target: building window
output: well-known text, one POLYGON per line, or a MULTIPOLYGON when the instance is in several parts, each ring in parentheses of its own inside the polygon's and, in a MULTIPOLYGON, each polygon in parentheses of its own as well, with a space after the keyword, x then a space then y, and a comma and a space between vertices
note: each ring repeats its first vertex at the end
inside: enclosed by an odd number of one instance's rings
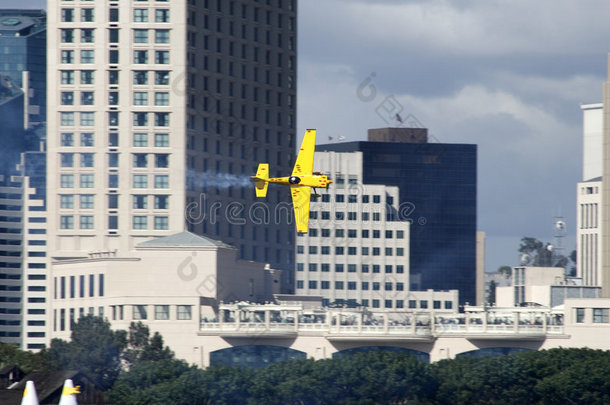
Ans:
POLYGON ((157 230, 165 230, 169 229, 168 217, 166 216, 155 216, 154 219, 154 229, 157 230))
POLYGON ((135 50, 134 53, 134 64, 147 64, 148 62, 148 51, 144 50, 135 50))
POLYGON ((146 92, 135 92, 133 93, 134 97, 133 104, 138 106, 147 105, 148 105, 148 93, 146 92))
POLYGON ((72 50, 62 50, 61 53, 61 63, 66 64, 70 64, 74 63, 74 51, 72 50))
POLYGON ((74 22, 74 9, 70 8, 62 8, 61 11, 61 21, 64 22, 74 22))
POLYGON ((148 134, 144 133, 134 133, 133 144, 134 147, 147 147, 148 145, 148 134))
POLYGON ((80 229, 93 229, 94 227, 93 216, 87 215, 81 215, 80 218, 80 229))
POLYGON ((144 85, 148 84, 148 72, 146 71, 134 71, 134 83, 132 84, 139 85, 144 85))
POLYGON ((60 125, 63 126, 74 126, 74 112, 61 112, 60 115, 60 125))
POLYGON ((155 51, 155 63, 158 64, 169 64, 170 62, 170 56, 169 51, 155 51))
POLYGON ((83 126, 93 126, 95 125, 94 116, 95 112, 81 112, 80 115, 80 125, 83 126))
POLYGON ((155 126, 161 127, 165 127, 169 126, 169 113, 155 113, 155 126))
POLYGON ((136 188, 146 188, 148 187, 147 180, 147 175, 134 175, 133 178, 133 187, 136 188))
POLYGON ((72 195, 60 195, 60 208, 65 209, 70 209, 74 208, 74 196, 72 195))
POLYGON ((137 153, 133 154, 133 167, 136 168, 146 168, 147 166, 147 154, 143 153, 137 153))
POLYGON ((90 194, 82 194, 84 195, 80 195, 80 208, 83 209, 93 209, 94 207, 94 195, 90 194))
POLYGON ((135 29, 134 32, 134 43, 148 43, 148 30, 144 29, 135 29))
POLYGON ((94 63, 94 51, 92 50, 81 50, 81 63, 84 64, 90 64, 94 63))
POLYGON ((155 320, 169 320, 169 305, 155 305, 155 320))
POLYGON ((168 168, 169 166, 169 155, 167 154, 155 154, 155 168, 168 168))
POLYGON ((159 133, 155 134, 155 147, 169 147, 169 134, 163 133, 159 133))
POLYGON ((71 215, 63 215, 61 216, 60 217, 60 229, 73 229, 74 227, 74 217, 71 215))
POLYGON ((191 306, 187 305, 178 305, 177 308, 177 319, 180 320, 191 320, 192 318, 192 313, 191 306))
POLYGON ((310 280, 308 283, 308 288, 311 289, 317 289, 317 281, 314 280, 310 280))
POLYGON ((155 84, 158 85, 169 85, 170 76, 170 72, 168 71, 156 71, 155 74, 155 84))
POLYGON ((74 175, 72 174, 61 174, 60 177, 60 187, 63 188, 73 188, 74 186, 74 175))
POLYGON ((80 166, 89 168, 94 166, 94 154, 92 153, 81 153, 80 156, 80 166))
POLYGON ((94 134, 92 133, 81 133, 80 136, 80 146, 87 147, 93 147, 94 145, 94 134))
POLYGON ((134 112, 133 114, 134 122, 134 126, 147 126, 148 124, 148 114, 145 112, 134 112))
POLYGON ((146 209, 147 207, 147 195, 134 195, 133 198, 133 208, 136 209, 146 209))
POLYGON ((155 95, 155 105, 158 106, 168 106, 169 104, 169 93, 167 92, 156 92, 155 95))
POLYGON ((61 167, 73 167, 74 161, 74 154, 72 153, 61 153, 60 156, 60 161, 61 167))
POLYGON ((94 41, 94 29, 81 29, 81 42, 84 43, 93 43, 94 41))
POLYGON ((585 308, 576 308, 576 323, 584 323, 585 317, 585 308))
POLYGON ((94 9, 92 8, 85 8, 81 9, 81 22, 94 22, 94 9))
POLYGON ((169 9, 156 9, 155 12, 155 22, 159 22, 164 23, 169 22, 169 9))
POLYGON ((134 9, 134 22, 148 22, 148 9, 134 9))
POLYGON ((63 84, 74 84, 74 71, 70 70, 62 70, 60 76, 60 83, 63 84))
POLYGON ((607 308, 593 308, 593 323, 609 323, 610 321, 609 316, 609 312, 610 310, 607 308))
POLYGON ((69 147, 74 146, 74 134, 72 133, 61 133, 61 146, 65 147, 69 147))
POLYGON ((83 188, 93 188, 94 186, 94 175, 92 174, 81 174, 80 177, 80 187, 83 188))
POLYGON ((169 30, 155 30, 155 43, 169 43, 170 35, 169 30))
POLYGON ((73 105, 74 103, 74 93, 71 91, 67 91, 65 92, 61 92, 61 105, 73 105))
POLYGON ((335 289, 338 290, 343 290, 344 288, 344 282, 342 281, 335 281, 335 289))
POLYGON ((155 175, 154 178, 154 187, 160 189, 165 189, 169 188, 169 175, 155 175))
POLYGON ((133 308, 133 320, 146 320, 147 318, 147 309, 146 305, 134 305, 133 308))
POLYGON ((133 229, 138 230, 148 229, 147 228, 147 217, 145 216, 134 216, 133 219, 133 229))

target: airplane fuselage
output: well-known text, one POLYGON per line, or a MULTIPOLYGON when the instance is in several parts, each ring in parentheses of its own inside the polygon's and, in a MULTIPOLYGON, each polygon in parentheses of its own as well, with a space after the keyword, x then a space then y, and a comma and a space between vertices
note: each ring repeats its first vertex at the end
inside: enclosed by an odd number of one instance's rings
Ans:
POLYGON ((290 186, 320 188, 327 188, 329 184, 334 181, 328 179, 328 176, 324 175, 317 175, 304 175, 284 177, 274 178, 269 178, 267 182, 290 186))

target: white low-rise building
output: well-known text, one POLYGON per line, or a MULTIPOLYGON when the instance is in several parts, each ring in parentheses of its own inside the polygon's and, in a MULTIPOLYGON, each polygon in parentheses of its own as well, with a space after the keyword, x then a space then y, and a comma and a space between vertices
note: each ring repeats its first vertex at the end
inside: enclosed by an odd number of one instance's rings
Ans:
POLYGON ((54 337, 69 339, 71 331, 71 324, 87 313, 102 316, 111 322, 113 328, 127 329, 132 321, 143 321, 154 331, 161 333, 166 342, 179 356, 186 359, 185 350, 190 354, 192 344, 190 336, 194 336, 202 320, 215 318, 218 304, 223 301, 240 301, 263 302, 273 299, 273 294, 279 292, 279 271, 269 269, 262 263, 238 260, 236 256, 237 250, 226 244, 186 232, 170 235, 138 244, 130 255, 117 255, 113 252, 102 252, 90 253, 88 258, 56 261, 52 263, 52 269, 49 325, 52 325, 49 340, 54 337))

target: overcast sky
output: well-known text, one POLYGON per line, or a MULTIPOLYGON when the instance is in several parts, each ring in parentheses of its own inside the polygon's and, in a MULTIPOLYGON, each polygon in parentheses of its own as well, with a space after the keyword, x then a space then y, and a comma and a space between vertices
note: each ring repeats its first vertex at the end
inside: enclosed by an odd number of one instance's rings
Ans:
MULTIPOLYGON (((347 141, 366 139, 366 129, 400 124, 389 120, 396 111, 406 120, 428 127, 433 141, 451 143, 474 143, 478 145, 478 229, 487 232, 486 270, 492 271, 502 264, 515 265, 518 259, 516 252, 521 236, 533 236, 545 241, 552 241, 554 216, 565 216, 568 234, 563 243, 567 254, 575 247, 576 182, 582 179, 582 117, 580 105, 601 102, 601 85, 605 81, 607 53, 610 47, 610 2, 603 0, 474 1, 424 0, 367 1, 363 0, 301 0, 299 4, 298 133, 302 134, 306 128, 318 128, 318 144, 343 135, 347 141)), ((0 7, 46 7, 43 0, 0 0, 0 7)))

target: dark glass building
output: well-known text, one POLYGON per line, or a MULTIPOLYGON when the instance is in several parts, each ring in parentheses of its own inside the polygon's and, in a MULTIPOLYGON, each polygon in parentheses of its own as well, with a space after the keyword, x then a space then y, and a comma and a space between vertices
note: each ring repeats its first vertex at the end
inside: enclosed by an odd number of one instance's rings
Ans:
POLYGON ((369 141, 330 144, 317 146, 318 151, 353 152, 363 152, 363 183, 368 184, 381 184, 399 187, 400 211, 393 214, 395 220, 411 220, 410 243, 410 268, 411 290, 441 290, 458 289, 461 303, 476 304, 476 220, 477 186, 477 146, 470 144, 427 143, 427 130, 422 128, 386 128, 369 131, 369 141))
POLYGON ((0 9, 0 73, 3 77, 4 84, 22 89, 27 96, 27 122, 22 122, 22 127, 29 128, 46 121, 46 16, 45 10, 0 9))

